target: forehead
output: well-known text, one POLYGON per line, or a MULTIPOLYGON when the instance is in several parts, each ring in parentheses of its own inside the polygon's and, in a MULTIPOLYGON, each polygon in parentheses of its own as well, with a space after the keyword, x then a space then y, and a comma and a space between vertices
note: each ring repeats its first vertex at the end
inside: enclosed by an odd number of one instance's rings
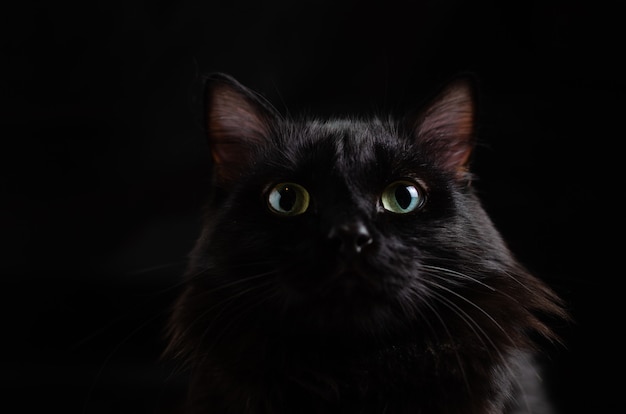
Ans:
POLYGON ((275 137, 273 142, 266 153, 267 157, 260 167, 267 173, 266 180, 295 180, 306 185, 348 185, 352 187, 368 187, 376 183, 380 183, 411 171, 415 167, 414 151, 410 150, 409 140, 399 136, 393 124, 375 120, 362 121, 356 120, 336 120, 332 121, 312 121, 304 123, 285 124, 275 137))
POLYGON ((299 131, 293 131, 295 135, 287 138, 298 144, 294 156, 300 162, 312 161, 337 171, 351 171, 371 168, 406 152, 402 150, 405 146, 392 125, 383 123, 377 120, 364 121, 356 120, 333 120, 321 122, 310 121, 299 131))

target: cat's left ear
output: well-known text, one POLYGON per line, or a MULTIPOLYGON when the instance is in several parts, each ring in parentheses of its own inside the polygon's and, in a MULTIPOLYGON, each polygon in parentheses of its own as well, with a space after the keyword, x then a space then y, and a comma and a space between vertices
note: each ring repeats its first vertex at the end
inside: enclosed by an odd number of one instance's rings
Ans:
POLYGON ((429 153, 441 167, 452 173, 460 180, 469 179, 469 163, 475 141, 475 126, 476 110, 475 91, 476 87, 473 79, 469 77, 459 77, 446 85, 424 109, 411 119, 413 132, 419 146, 429 153))

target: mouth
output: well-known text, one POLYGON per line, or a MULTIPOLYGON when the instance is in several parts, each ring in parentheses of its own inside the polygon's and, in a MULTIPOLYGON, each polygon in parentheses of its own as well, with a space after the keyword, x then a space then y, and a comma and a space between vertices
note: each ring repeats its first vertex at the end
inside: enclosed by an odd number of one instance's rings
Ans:
POLYGON ((383 293, 381 277, 377 277, 370 269, 366 269, 360 262, 352 262, 347 264, 341 264, 331 271, 325 282, 321 284, 318 292, 319 298, 327 302, 339 301, 343 304, 357 305, 362 302, 368 304, 380 298, 383 293))
POLYGON ((303 308, 310 312, 321 315, 336 312, 345 314, 362 313, 366 310, 388 305, 393 301, 393 292, 389 290, 388 281, 380 270, 374 268, 361 260, 319 263, 318 266, 309 266, 306 271, 290 273, 284 285, 288 292, 287 299, 290 304, 296 308, 303 308))

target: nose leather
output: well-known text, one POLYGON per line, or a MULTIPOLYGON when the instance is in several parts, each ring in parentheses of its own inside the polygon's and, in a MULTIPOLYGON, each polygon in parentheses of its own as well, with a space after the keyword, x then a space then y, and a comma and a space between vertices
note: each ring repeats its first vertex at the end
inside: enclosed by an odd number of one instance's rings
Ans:
POLYGON ((329 240, 333 242, 337 246, 337 250, 340 255, 345 258, 350 258, 360 254, 365 248, 373 243, 372 237, 366 225, 358 220, 353 222, 343 223, 335 226, 331 229, 328 235, 329 240))

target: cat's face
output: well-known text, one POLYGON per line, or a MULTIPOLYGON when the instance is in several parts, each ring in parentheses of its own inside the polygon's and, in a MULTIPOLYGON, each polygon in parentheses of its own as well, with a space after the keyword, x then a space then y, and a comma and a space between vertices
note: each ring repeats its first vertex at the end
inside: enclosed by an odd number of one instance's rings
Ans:
POLYGON ((481 346, 500 337, 507 343, 524 330, 510 334, 502 327, 508 323, 533 325, 541 331, 545 327, 532 316, 531 307, 553 307, 549 290, 529 292, 541 285, 515 262, 472 191, 468 164, 473 145, 474 104, 470 85, 462 81, 451 84, 420 112, 397 122, 379 119, 322 121, 286 121, 266 103, 228 77, 218 76, 209 82, 207 120, 209 139, 215 165, 215 193, 209 208, 206 228, 194 251, 189 274, 190 287, 179 301, 175 316, 181 337, 195 331, 204 339, 213 328, 219 335, 248 330, 276 331, 286 335, 294 333, 370 336, 416 334, 455 342, 470 337, 481 346))
MULTIPOLYGON (((287 312, 301 311, 303 316, 322 325, 366 323, 368 318, 398 318, 397 311, 415 312, 415 306, 427 299, 434 284, 451 277, 445 272, 467 272, 467 238, 475 240, 484 237, 472 221, 476 218, 458 209, 477 208, 467 188, 467 183, 440 167, 396 128, 380 122, 330 122, 293 125, 274 131, 271 144, 253 156, 253 162, 241 172, 240 179, 227 186, 212 236, 219 248, 214 260, 218 268, 228 269, 233 281, 249 278, 253 285, 264 285, 274 298, 276 306, 284 306, 287 312)), ((470 252, 487 256, 491 252, 470 252)))

